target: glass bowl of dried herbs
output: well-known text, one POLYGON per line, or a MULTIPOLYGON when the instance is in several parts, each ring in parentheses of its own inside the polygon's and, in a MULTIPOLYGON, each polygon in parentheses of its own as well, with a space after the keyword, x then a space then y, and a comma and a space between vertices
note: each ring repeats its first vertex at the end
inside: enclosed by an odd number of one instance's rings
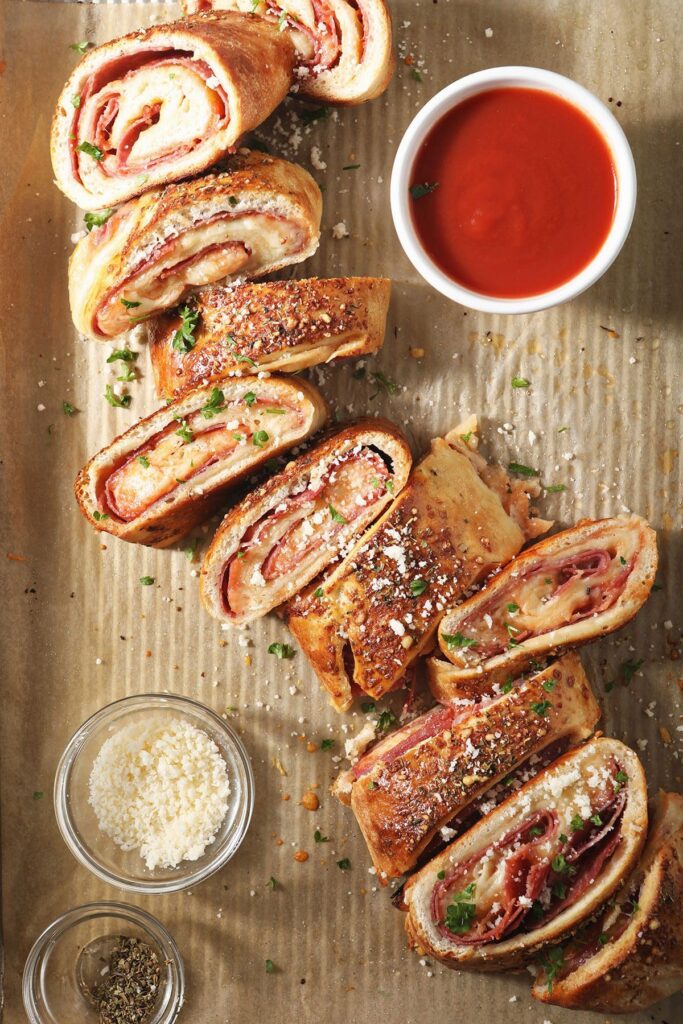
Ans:
POLYGON ((184 997, 184 967, 179 951, 172 937, 158 920, 141 909, 115 902, 88 904, 66 912, 49 925, 36 941, 28 956, 23 975, 23 999, 29 1024, 62 1024, 66 1021, 78 1021, 83 1024, 171 1024, 178 1016, 184 997))

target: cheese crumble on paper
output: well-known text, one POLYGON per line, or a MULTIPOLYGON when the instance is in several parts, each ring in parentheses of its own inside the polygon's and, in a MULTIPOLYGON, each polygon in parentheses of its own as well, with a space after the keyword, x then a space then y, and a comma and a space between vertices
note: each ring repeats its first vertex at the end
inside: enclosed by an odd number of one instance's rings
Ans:
POLYGON ((157 718, 124 726, 105 741, 94 761, 89 783, 89 802, 95 813, 100 829, 125 851, 138 849, 148 868, 173 868, 185 860, 198 860, 214 839, 227 813, 230 788, 227 767, 217 745, 206 733, 180 718, 167 719, 157 718))

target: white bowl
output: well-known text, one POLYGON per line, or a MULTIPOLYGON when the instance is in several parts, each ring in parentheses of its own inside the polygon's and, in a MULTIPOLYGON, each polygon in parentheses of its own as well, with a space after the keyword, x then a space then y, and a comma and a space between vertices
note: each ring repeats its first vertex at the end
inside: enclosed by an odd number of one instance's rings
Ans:
POLYGON ((566 77, 544 69, 520 66, 510 66, 483 70, 459 79, 436 94, 417 114, 404 134, 394 161, 390 190, 392 217, 402 247, 416 270, 437 290, 452 300, 470 308, 490 313, 529 313, 557 305, 577 296, 600 278, 616 258, 628 235, 635 210, 637 188, 635 167, 630 147, 621 126, 605 104, 582 86, 566 77), (565 99, 581 110, 596 126, 610 149, 617 177, 616 204, 612 225, 602 246, 595 256, 580 272, 560 286, 549 291, 522 298, 506 299, 475 292, 454 281, 437 266, 422 246, 413 223, 409 200, 412 167, 421 145, 432 128, 452 108, 473 95, 501 87, 539 88, 565 99))

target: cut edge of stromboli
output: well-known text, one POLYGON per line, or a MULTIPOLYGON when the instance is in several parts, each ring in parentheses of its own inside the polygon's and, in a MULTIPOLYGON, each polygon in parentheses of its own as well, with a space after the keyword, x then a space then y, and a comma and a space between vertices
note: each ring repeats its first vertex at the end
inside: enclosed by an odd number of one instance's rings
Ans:
MULTIPOLYGON (((646 839, 648 817, 646 782, 643 769, 635 752, 617 740, 599 736, 563 755, 473 826, 408 880, 403 894, 408 908, 405 926, 410 946, 438 959, 447 966, 463 969, 486 970, 514 969, 529 965, 544 947, 557 944, 597 911, 612 895, 636 863, 646 839), (553 780, 564 781, 564 788, 576 781, 572 770, 595 755, 604 763, 612 756, 628 776, 627 800, 620 826, 620 842, 596 881, 575 902, 547 924, 511 938, 478 946, 462 945, 440 935, 432 921, 431 896, 439 872, 489 847, 519 820, 520 812, 534 805, 534 794, 542 794, 553 780)), ((561 790, 555 797, 551 791, 543 804, 545 808, 561 795, 561 790)))
POLYGON ((75 496, 82 513, 94 529, 133 543, 140 543, 155 547, 168 547, 183 536, 195 525, 209 517, 221 503, 225 490, 257 470, 264 462, 303 441, 320 428, 327 418, 327 407, 322 396, 312 384, 300 379, 269 377, 266 381, 255 378, 239 378, 224 383, 225 390, 239 390, 239 397, 251 386, 285 394, 306 409, 303 429, 263 449, 253 446, 250 456, 239 468, 216 473, 201 493, 197 493, 197 480, 192 478, 178 485, 170 500, 158 499, 142 514, 128 523, 111 518, 96 518, 94 514, 98 509, 98 488, 131 455, 169 425, 199 411, 209 400, 214 389, 211 385, 195 389, 175 402, 163 407, 136 423, 90 459, 80 472, 75 483, 75 496))
POLYGON ((574 527, 553 535, 523 551, 510 562, 475 595, 447 613, 442 620, 438 632, 441 655, 448 660, 449 671, 437 664, 429 669, 437 684, 436 699, 449 699, 449 682, 452 697, 460 697, 479 682, 483 690, 517 672, 521 672, 534 659, 560 652, 567 648, 576 647, 617 630, 633 619, 648 597, 655 579, 658 563, 656 533, 642 517, 635 515, 625 515, 601 520, 583 520, 574 527), (632 524, 642 532, 643 542, 636 565, 627 580, 622 593, 611 608, 566 626, 561 626, 531 638, 501 654, 492 656, 476 667, 464 667, 451 661, 448 645, 443 640, 443 633, 453 634, 458 632, 459 623, 506 585, 521 566, 537 557, 557 555, 575 543, 584 543, 592 528, 602 528, 611 521, 619 525, 632 524), (465 691, 457 690, 461 682, 465 691))
MULTIPOLYGON (((293 486, 301 489, 301 483, 339 457, 340 452, 351 452, 354 448, 364 445, 384 451, 392 461, 395 484, 394 494, 387 492, 373 513, 372 522, 403 488, 407 480, 412 461, 409 447, 401 431, 387 420, 367 418, 339 429, 335 428, 305 453, 288 463, 281 472, 272 477, 227 513, 219 527, 205 556, 200 575, 200 595, 205 608, 215 618, 238 627, 263 615, 262 611, 252 617, 242 617, 238 620, 225 614, 222 607, 221 590, 224 566, 238 549, 247 528, 292 494, 293 486)), ((280 595, 273 608, 291 597, 319 574, 329 563, 329 558, 304 580, 298 579, 284 598, 280 595)), ((339 545, 345 545, 370 524, 355 525, 355 520, 348 524, 351 529, 339 531, 339 545)))
MULTIPOLYGON (((421 716, 381 741, 358 760, 358 765, 368 756, 374 761, 362 776, 355 778, 353 768, 339 775, 331 790, 344 804, 351 805, 365 839, 381 884, 411 870, 436 834, 475 801, 481 799, 508 774, 515 771, 521 764, 563 739, 571 748, 591 736, 600 717, 600 709, 578 656, 569 654, 543 671, 523 680, 513 689, 484 704, 474 706, 450 725, 421 740, 397 757, 403 766, 387 785, 398 790, 397 797, 409 816, 419 819, 421 815, 406 798, 406 789, 410 784, 410 763, 419 758, 420 749, 431 750, 441 764, 445 758, 453 761, 443 769, 445 787, 452 786, 459 778, 471 780, 468 794, 457 805, 440 797, 442 812, 440 820, 415 843, 408 840, 408 830, 403 840, 397 840, 394 821, 387 836, 382 833, 382 810, 373 810, 375 794, 383 786, 368 788, 368 783, 380 777, 385 758, 395 746, 403 742, 411 726, 417 727, 431 712, 421 716), (501 762, 498 772, 492 770, 494 759, 489 757, 489 748, 485 746, 484 767, 490 775, 483 774, 478 742, 473 751, 469 736, 478 727, 505 737, 506 714, 519 714, 522 701, 541 699, 551 690, 553 694, 552 705, 543 724, 545 731, 540 730, 541 722, 530 706, 527 712, 542 733, 529 745, 513 730, 519 744, 519 756, 501 762)), ((505 749, 508 753, 513 738, 508 738, 505 749)), ((430 794, 436 806, 436 790, 430 794)), ((420 799, 425 801, 429 797, 425 791, 420 799)), ((392 804, 387 802, 387 814, 392 804)))
MULTIPOLYGON (((683 988, 683 920, 680 915, 683 898, 683 795, 659 791, 655 801, 655 809, 646 845, 639 861, 615 898, 617 905, 623 900, 632 904, 635 895, 636 909, 629 924, 615 941, 610 940, 568 974, 549 986, 544 971, 539 971, 531 993, 539 1001, 571 1008, 608 1013, 627 1013, 645 1009, 683 988)), ((608 909, 603 912, 603 921, 610 917, 608 909)))
POLYGON ((290 39, 263 19, 254 19, 240 13, 211 11, 184 18, 176 22, 141 29, 102 44, 86 52, 66 82, 60 94, 52 120, 50 146, 53 170, 57 185, 64 194, 84 210, 93 211, 118 205, 154 188, 201 173, 232 150, 245 133, 257 127, 275 108, 288 92, 292 80, 295 52, 290 39), (228 121, 218 132, 164 170, 152 170, 146 175, 133 175, 109 182, 111 187, 94 195, 73 176, 70 145, 71 122, 74 115, 73 96, 81 94, 83 86, 91 74, 96 74, 102 65, 143 49, 164 49, 191 51, 193 57, 206 63, 225 91, 228 102, 228 121), (262 66, 247 68, 255 54, 247 56, 242 45, 249 36, 259 36, 258 47, 262 49, 265 40, 270 54, 266 89, 261 83, 266 81, 262 66), (234 49, 239 59, 236 70, 230 65, 234 49))

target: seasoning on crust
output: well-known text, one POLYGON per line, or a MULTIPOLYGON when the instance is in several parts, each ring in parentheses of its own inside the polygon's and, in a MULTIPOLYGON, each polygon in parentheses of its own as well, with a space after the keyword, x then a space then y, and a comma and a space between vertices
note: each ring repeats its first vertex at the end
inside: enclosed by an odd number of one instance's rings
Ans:
MULTIPOLYGON (((175 305, 194 287, 233 277, 256 277, 304 260, 317 250, 322 206, 320 190, 306 170, 285 160, 246 150, 229 159, 226 170, 149 192, 119 208, 102 226, 96 228, 78 242, 69 262, 69 293, 73 320, 78 330, 94 339, 109 339, 150 316, 175 305)), ((192 338, 182 337, 178 343, 184 351, 190 347, 192 338)))
POLYGON ((385 508, 406 483, 412 462, 408 444, 398 429, 386 420, 366 419, 332 433, 231 509, 221 524, 205 556, 200 579, 202 601, 211 615, 227 624, 238 625, 257 619, 287 600, 329 565, 385 508))
POLYGON ((183 324, 177 309, 150 320, 148 330, 151 359, 158 397, 175 396, 194 386, 219 381, 228 376, 264 370, 293 373, 314 365, 344 358, 356 358, 374 353, 383 344, 391 285, 389 279, 353 277, 347 278, 294 280, 202 288, 193 298, 197 318, 192 349, 186 352, 173 343, 176 333, 183 324))
POLYGON ((683 989, 683 920, 680 913, 683 900, 683 798, 680 794, 659 792, 648 839, 641 859, 628 880, 596 918, 575 934, 564 947, 556 947, 546 952, 532 991, 534 997, 546 1003, 609 1014, 637 1012, 683 989))
POLYGON ((76 66, 60 94, 52 124, 51 157, 57 186, 85 211, 113 207, 155 187, 202 172, 235 148, 239 139, 266 119, 289 91, 296 52, 290 39, 265 19, 225 12, 212 13, 140 30, 90 49, 76 66))
POLYGON ((128 541, 166 548, 218 509, 225 490, 278 454, 305 440, 325 423, 327 409, 320 393, 306 381, 273 377, 263 380, 253 377, 226 381, 220 389, 208 386, 194 390, 137 423, 91 459, 77 477, 75 491, 81 510, 94 528, 128 541))
POLYGON ((519 674, 534 660, 607 634, 631 620, 649 596, 657 568, 656 534, 641 517, 630 515, 596 521, 584 521, 572 528, 552 536, 523 552, 473 597, 448 612, 439 626, 439 643, 442 653, 455 666, 450 672, 432 665, 431 678, 437 678, 436 699, 466 696, 478 685, 484 690, 513 674, 519 674))
POLYGON ((209 9, 255 12, 254 16, 274 23, 292 39, 297 51, 294 87, 292 91, 301 96, 327 103, 348 105, 360 103, 380 95, 387 87, 394 71, 395 61, 392 45, 392 26, 388 4, 383 0, 288 0, 229 0, 181 0, 186 14, 209 9))
POLYGON ((434 836, 475 801, 529 758, 555 743, 577 744, 591 736, 601 714, 578 656, 570 654, 540 673, 502 689, 498 696, 479 703, 435 707, 378 743, 335 782, 334 792, 345 803, 350 803, 365 838, 380 881, 398 877, 413 869, 434 836), (549 704, 542 716, 533 709, 543 702, 549 704))
POLYGON ((462 441, 459 427, 444 438, 435 439, 427 456, 414 469, 408 485, 383 517, 361 538, 342 563, 321 583, 290 603, 287 610, 288 623, 337 710, 345 710, 352 704, 353 685, 376 699, 403 683, 419 656, 430 648, 442 613, 468 589, 515 555, 526 539, 549 525, 529 517, 529 495, 510 481, 502 498, 481 479, 487 468, 485 460, 462 441))
POLYGON ((599 737, 559 758, 456 840, 408 880, 403 894, 408 909, 406 929, 411 946, 451 967, 476 970, 516 969, 529 964, 547 947, 562 941, 610 898, 636 864, 645 841, 647 829, 647 798, 645 774, 636 754, 618 740, 599 737))

